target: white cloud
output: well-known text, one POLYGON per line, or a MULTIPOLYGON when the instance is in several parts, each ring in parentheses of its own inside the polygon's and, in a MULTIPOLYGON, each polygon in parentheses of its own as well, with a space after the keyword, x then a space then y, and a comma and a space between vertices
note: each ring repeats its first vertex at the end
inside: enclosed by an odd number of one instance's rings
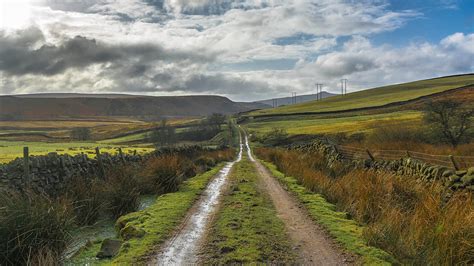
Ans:
MULTIPOLYGON (((126 0, 74 1, 34 0, 36 4, 31 8, 33 25, 41 30, 43 38, 33 47, 25 47, 25 52, 31 52, 45 44, 59 49, 77 36, 90 40, 95 39, 100 46, 118 49, 121 59, 112 61, 83 58, 82 64, 65 64, 72 67, 45 75, 39 71, 19 75, 21 69, 9 73, 0 71, 1 93, 12 93, 42 91, 110 92, 114 91, 153 94, 167 94, 217 93, 241 100, 270 97, 277 95, 285 96, 289 90, 301 93, 310 92, 315 81, 327 83, 326 89, 337 90, 338 80, 342 77, 350 78, 351 89, 358 89, 373 84, 382 84, 473 70, 474 35, 459 33, 448 36, 437 44, 430 43, 412 44, 406 47, 374 46, 370 40, 373 35, 402 27, 409 20, 423 15, 411 10, 395 12, 390 10, 386 1, 376 0, 352 1, 336 0, 126 0), (231 67, 224 70, 218 66, 237 64, 250 66, 263 60, 287 65, 281 68, 258 70, 251 67, 233 71, 231 67), (146 47, 153 44, 163 56, 150 55, 144 56, 131 47, 146 47)), ((62 49, 61 55, 65 58, 81 58, 68 55, 62 49)), ((13 33, 1 37, 10 39, 13 33)))

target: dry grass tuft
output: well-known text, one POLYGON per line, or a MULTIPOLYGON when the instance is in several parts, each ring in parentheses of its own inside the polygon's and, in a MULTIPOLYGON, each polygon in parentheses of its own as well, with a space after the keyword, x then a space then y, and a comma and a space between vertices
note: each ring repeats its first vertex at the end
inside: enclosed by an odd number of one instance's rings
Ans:
POLYGON ((392 254, 403 263, 421 265, 474 264, 474 200, 472 194, 457 192, 446 205, 442 199, 443 189, 441 185, 420 183, 413 179, 396 176, 391 174, 362 170, 350 170, 339 165, 328 166, 320 154, 276 149, 260 148, 255 152, 259 157, 275 164, 281 172, 294 177, 303 185, 312 191, 323 194, 330 202, 335 203, 339 209, 345 211, 359 222, 365 225, 364 236, 369 244, 384 249, 392 254))

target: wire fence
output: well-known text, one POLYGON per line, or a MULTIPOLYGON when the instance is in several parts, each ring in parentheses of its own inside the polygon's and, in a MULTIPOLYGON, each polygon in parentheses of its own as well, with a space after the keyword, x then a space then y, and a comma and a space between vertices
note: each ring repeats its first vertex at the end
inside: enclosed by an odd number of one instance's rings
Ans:
POLYGON ((399 160, 403 158, 410 158, 432 164, 446 167, 455 170, 466 169, 474 166, 474 156, 464 156, 442 155, 435 155, 412 151, 394 150, 372 150, 354 147, 336 145, 335 147, 340 154, 349 159, 355 160, 359 159, 382 160, 399 160))

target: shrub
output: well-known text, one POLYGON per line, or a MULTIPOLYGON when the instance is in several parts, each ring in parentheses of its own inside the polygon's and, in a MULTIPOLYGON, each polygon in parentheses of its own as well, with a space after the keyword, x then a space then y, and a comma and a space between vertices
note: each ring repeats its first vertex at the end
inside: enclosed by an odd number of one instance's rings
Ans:
POLYGON ((278 128, 273 128, 272 130, 263 136, 262 140, 263 144, 267 145, 268 146, 275 146, 284 144, 288 137, 288 133, 284 129, 278 128))
POLYGON ((55 261, 56 262, 66 247, 67 242, 69 238, 69 231, 72 220, 71 209, 67 201, 59 200, 52 200, 44 195, 31 193, 25 194, 7 193, 1 193, 0 198, 0 261, 2 261, 2 265, 11 265, 38 264, 55 261))
POLYGON ((106 208, 115 219, 123 215, 137 210, 140 203, 139 198, 140 194, 138 186, 139 184, 132 168, 121 167, 110 171, 107 174, 107 182, 104 191, 104 197, 107 204, 106 208))
POLYGON ((96 179, 91 179, 76 177, 67 186, 64 195, 72 202, 76 223, 79 225, 90 225, 96 222, 99 217, 101 212, 104 208, 105 203, 104 200, 104 190, 106 186, 103 181, 96 179))
POLYGON ((189 163, 188 159, 172 154, 168 155, 164 155, 150 159, 146 164, 144 171, 140 179, 140 187, 143 193, 157 194, 161 194, 176 191, 179 185, 184 179, 184 174, 185 172, 184 165, 189 163))

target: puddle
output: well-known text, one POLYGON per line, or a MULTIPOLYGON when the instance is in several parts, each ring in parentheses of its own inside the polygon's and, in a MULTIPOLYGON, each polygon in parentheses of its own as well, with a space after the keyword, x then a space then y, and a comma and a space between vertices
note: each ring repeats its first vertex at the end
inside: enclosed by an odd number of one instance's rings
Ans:
POLYGON ((255 160, 252 154, 249 144, 247 135, 245 135, 245 143, 249 159, 253 162, 255 161, 255 160))
POLYGON ((242 140, 240 140, 240 148, 238 156, 236 160, 228 163, 221 169, 219 173, 209 184, 203 194, 194 213, 187 217, 184 225, 181 231, 175 236, 167 242, 165 243, 164 247, 157 257, 157 265, 186 265, 195 264, 197 259, 196 255, 201 241, 211 216, 215 210, 218 204, 218 200, 221 195, 229 173, 233 165, 241 160, 243 148, 242 140))

